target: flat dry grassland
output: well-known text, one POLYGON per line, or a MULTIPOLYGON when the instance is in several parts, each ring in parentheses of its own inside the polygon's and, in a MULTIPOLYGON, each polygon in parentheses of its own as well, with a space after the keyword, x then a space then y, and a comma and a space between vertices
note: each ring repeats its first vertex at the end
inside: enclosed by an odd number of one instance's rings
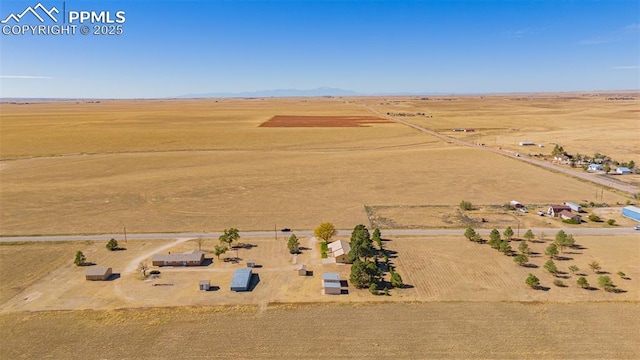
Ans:
POLYGON ((640 347, 637 336, 637 325, 640 320, 640 304, 624 302, 539 303, 483 302, 432 302, 415 304, 341 305, 336 304, 301 306, 292 305, 269 306, 265 312, 257 312, 255 307, 228 308, 218 307, 139 309, 107 311, 41 312, 0 315, 0 335, 3 340, 0 355, 7 359, 61 358, 68 359, 172 359, 186 357, 194 359, 239 358, 278 359, 392 358, 464 359, 637 359, 640 347))
POLYGON ((483 96, 446 96, 412 97, 362 100, 380 112, 423 112, 431 117, 416 116, 403 119, 450 136, 505 149, 510 149, 525 154, 550 154, 554 143, 561 144, 568 153, 592 155, 596 152, 606 154, 620 161, 634 160, 637 164, 640 153, 640 146, 637 141, 637 135, 640 131, 640 92, 626 92, 625 97, 635 97, 635 100, 606 100, 615 95, 602 93, 568 94, 518 94, 483 96), (530 141, 544 144, 545 148, 517 146, 520 141, 530 141), (471 128, 477 131, 468 133, 453 132, 453 128, 471 128))
MULTIPOLYGON (((566 201, 595 200, 596 186, 494 154, 456 146, 396 123, 377 123, 362 127, 336 128, 266 128, 258 126, 278 114, 305 116, 373 116, 364 106, 374 100, 370 98, 318 99, 181 100, 76 102, 71 101, 29 104, 0 104, 2 140, 0 146, 2 189, 0 193, 0 235, 91 233, 114 232, 125 226, 132 232, 217 230, 233 226, 242 230, 271 229, 274 224, 296 228, 312 228, 322 221, 330 221, 342 229, 368 221, 364 206, 456 205, 463 199, 479 204, 502 204, 512 199, 541 204, 566 201)), ((443 105, 428 121, 441 122, 449 127, 462 126, 461 117, 503 132, 514 127, 504 120, 514 114, 521 114, 518 121, 525 121, 528 103, 501 97, 480 99, 474 97, 449 102, 423 101, 418 103, 443 105), (479 105, 486 109, 479 115, 474 109, 479 105)), ((584 122, 581 131, 600 134, 601 113, 612 114, 618 103, 595 98, 593 120, 584 122)), ((614 142, 632 150, 628 130, 637 123, 629 117, 621 117, 627 131, 607 132, 608 136, 620 136, 614 142)), ((541 99, 536 104, 548 103, 560 109, 563 118, 574 116, 576 106, 571 102, 541 99)), ((611 204, 624 202, 629 198, 605 190, 603 200, 611 204)), ((626 102, 619 106, 634 107, 636 102, 626 102)), ((411 107, 417 100, 406 100, 411 107)))

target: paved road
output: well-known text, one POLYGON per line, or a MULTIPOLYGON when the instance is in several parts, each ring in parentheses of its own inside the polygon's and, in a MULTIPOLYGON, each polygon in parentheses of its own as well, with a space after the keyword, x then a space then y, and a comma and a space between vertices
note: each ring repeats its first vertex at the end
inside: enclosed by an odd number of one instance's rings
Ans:
MULTIPOLYGON (((43 241, 47 242, 60 241, 87 241, 100 240, 107 241, 113 237, 119 241, 124 241, 124 234, 114 234, 78 235, 34 236, 22 236, 0 237, 0 242, 30 242, 43 241)), ((382 229, 382 236, 445 236, 456 235, 463 236, 465 229, 382 229)), ((223 233, 219 232, 202 233, 189 232, 185 233, 155 233, 127 234, 127 239, 138 240, 152 240, 205 237, 206 238, 217 238, 223 233)), ((582 228, 564 229, 567 233, 575 235, 638 235, 640 238, 640 231, 635 230, 631 227, 616 227, 612 228, 582 228)), ((276 233, 273 231, 253 231, 249 232, 240 232, 241 238, 275 238, 276 233)), ((313 236, 313 230, 295 230, 292 232, 277 232, 277 236, 279 240, 284 240, 294 233, 298 236, 313 236)), ((551 236, 558 232, 560 228, 532 228, 531 230, 536 234, 544 233, 551 236)), ((349 236, 352 230, 338 230, 338 236, 349 236)), ((488 235, 491 229, 476 229, 476 231, 483 235, 488 235)), ((521 236, 524 230, 520 228, 521 236)), ((498 229, 502 232, 503 229, 498 229)))
POLYGON ((395 117, 385 114, 370 107, 371 106, 364 105, 368 110, 380 116, 384 117, 397 123, 402 124, 422 132, 438 138, 446 142, 479 149, 533 164, 556 171, 594 183, 619 190, 633 195, 639 192, 639 188, 612 179, 602 178, 595 175, 586 173, 557 165, 549 162, 527 157, 515 157, 513 152, 511 152, 475 144, 463 140, 457 139, 447 136, 395 117))

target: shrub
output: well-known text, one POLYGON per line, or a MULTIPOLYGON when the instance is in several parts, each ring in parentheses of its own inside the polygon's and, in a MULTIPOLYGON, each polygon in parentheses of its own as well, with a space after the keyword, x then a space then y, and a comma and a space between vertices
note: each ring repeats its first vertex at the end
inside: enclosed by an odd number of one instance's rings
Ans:
POLYGON ((558 287, 566 287, 566 286, 562 280, 557 279, 553 281, 553 284, 558 287))
POLYGON ((589 284, 585 277, 579 277, 576 282, 580 287, 585 289, 588 288, 589 288, 589 284))
POLYGON ((578 219, 576 218, 572 218, 570 219, 563 219, 562 221, 563 223, 572 224, 579 224, 582 222, 578 219))
POLYGON ((527 278, 525 282, 526 282, 526 284, 532 288, 537 288, 539 285, 539 279, 534 275, 530 273, 527 278))
POLYGON ((326 258, 329 256, 327 255, 328 249, 328 244, 326 242, 322 242, 320 243, 321 251, 321 256, 322 258, 326 258))
POLYGON ((474 208, 472 203, 464 200, 460 202, 460 208, 463 210, 473 210, 474 208))
POLYGON ((615 225, 616 221, 615 219, 609 219, 608 221, 607 219, 607 224, 611 226, 615 225))
POLYGON ((594 213, 593 213, 589 215, 588 219, 593 222, 602 222, 602 220, 599 216, 594 213))

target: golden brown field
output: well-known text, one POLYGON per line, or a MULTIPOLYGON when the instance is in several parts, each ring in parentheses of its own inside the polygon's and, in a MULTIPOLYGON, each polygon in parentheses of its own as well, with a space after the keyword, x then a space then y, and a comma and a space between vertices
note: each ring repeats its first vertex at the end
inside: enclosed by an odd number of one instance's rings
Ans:
POLYGON ((617 302, 543 303, 483 302, 438 302, 433 303, 380 304, 376 305, 275 305, 258 314, 255 307, 230 308, 218 307, 138 309, 134 310, 17 313, 0 315, 1 356, 12 359, 52 358, 77 359, 170 359, 187 356, 194 359, 239 358, 280 359, 380 358, 479 359, 636 359, 640 349, 636 331, 640 312, 639 303, 617 302))
MULTIPOLYGON (((125 226, 132 232, 219 230, 233 225, 242 230, 271 229, 275 223, 300 228, 312 228, 322 221, 331 221, 342 229, 368 221, 364 206, 456 205, 463 199, 480 204, 502 204, 512 199, 541 204, 594 199, 598 186, 480 150, 459 147, 396 123, 371 124, 366 127, 340 128, 266 128, 258 126, 277 114, 372 116, 365 106, 376 99, 367 98, 320 99, 103 101, 99 103, 54 102, 23 105, 0 104, 2 139, 0 146, 2 184, 0 218, 0 234, 55 234, 115 232, 125 226)), ((501 97, 480 99, 471 97, 456 101, 432 102, 441 108, 426 120, 461 126, 461 120, 485 123, 492 131, 510 133, 510 118, 525 122, 526 116, 514 117, 515 113, 526 114, 528 102, 508 101, 501 97), (474 110, 480 103, 485 110, 482 116, 474 110), (505 103, 513 108, 504 113, 505 103)), ((584 118, 589 109, 582 109, 577 116, 575 102, 541 99, 537 103, 549 102, 562 110, 562 119, 578 117, 588 131, 596 131, 603 118, 619 110, 617 103, 594 98, 594 116, 584 118)), ((627 131, 608 132, 609 136, 619 136, 614 143, 633 151, 635 144, 629 136, 628 129, 638 124, 631 117, 621 117, 627 131)), ((604 190, 604 200, 611 204, 624 203, 629 197, 604 190)), ((551 130, 552 119, 539 125, 540 131, 551 130)), ((634 102, 626 102, 625 107, 638 107, 634 102)))
MULTIPOLYGON (((608 101, 605 94, 521 94, 488 96, 366 98, 68 101, 0 105, 0 235, 101 233, 132 232, 218 231, 233 226, 243 231, 281 228, 310 229, 327 220, 342 229, 373 222, 383 228, 463 228, 468 224, 488 228, 521 225, 521 235, 527 227, 571 227, 534 214, 507 213, 498 206, 516 199, 537 209, 551 203, 591 201, 624 204, 630 196, 507 157, 453 144, 398 123, 375 122, 358 127, 259 127, 278 115, 299 116, 313 122, 313 116, 362 118, 376 116, 374 109, 453 137, 526 154, 518 141, 544 142, 545 147, 526 150, 548 153, 557 141, 569 152, 604 153, 622 161, 638 159, 638 101, 608 101), (473 202, 479 209, 462 213, 457 206, 462 199, 473 202), (452 133, 457 127, 477 129, 472 133, 452 133)), ((284 239, 241 239, 257 246, 239 252, 241 264, 218 262, 212 250, 218 239, 206 239, 202 249, 214 263, 198 268, 162 268, 158 279, 141 280, 135 268, 154 254, 198 249, 194 239, 184 238, 120 242, 125 251, 108 252, 103 241, 0 245, 0 358, 166 359, 171 358, 393 358, 634 359, 640 352, 636 326, 640 321, 640 244, 635 236, 609 236, 575 236, 580 248, 568 250, 556 262, 566 287, 553 286, 554 277, 543 270, 545 243, 532 243, 531 267, 518 267, 510 257, 459 236, 388 237, 385 246, 408 288, 391 290, 391 296, 376 296, 349 286, 349 295, 329 296, 320 294, 321 272, 338 272, 343 280, 349 278, 350 266, 322 264, 315 239, 301 236, 301 245, 309 248, 295 258, 287 252, 284 239), (227 289, 232 275, 247 260, 256 260, 259 281, 251 293, 234 293, 227 289), (72 265, 75 250, 82 250, 90 262, 113 268, 118 277, 105 283, 84 280, 85 268, 72 265), (596 276, 587 265, 597 260, 621 292, 612 294, 599 289, 596 276), (580 289, 569 267, 576 264, 594 289, 580 289), (540 278, 542 290, 531 290, 524 281, 529 272, 540 278), (205 278, 219 290, 201 293, 196 285, 205 278), (306 263, 314 276, 297 277, 296 265, 306 263), (617 277, 618 270, 626 272, 628 279, 617 277)), ((619 207, 588 209, 628 227, 632 222, 619 217, 619 207)), ((636 175, 622 179, 633 185, 636 175)))

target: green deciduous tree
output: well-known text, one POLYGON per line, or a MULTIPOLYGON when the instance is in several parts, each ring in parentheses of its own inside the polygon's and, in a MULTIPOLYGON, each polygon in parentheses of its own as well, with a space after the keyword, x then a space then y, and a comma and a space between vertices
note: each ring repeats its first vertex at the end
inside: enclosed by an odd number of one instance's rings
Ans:
POLYGON ((82 266, 86 264, 86 258, 83 253, 82 251, 77 251, 75 256, 74 263, 77 266, 82 266))
POLYGON ((615 219, 609 219, 608 221, 607 219, 607 224, 611 226, 615 225, 616 221, 615 219))
POLYGON ((319 239, 323 241, 328 243, 331 239, 331 238, 337 234, 337 231, 333 224, 331 223, 326 222, 319 225, 314 231, 314 236, 319 239))
POLYGON ((527 278, 525 282, 526 282, 526 284, 532 288, 536 288, 540 286, 539 280, 536 276, 530 273, 527 278))
POLYGON ((551 259, 549 259, 543 266, 545 270, 546 270, 553 275, 557 275, 558 271, 558 270, 553 260, 551 259))
POLYGON ((551 243, 545 250, 545 254, 551 258, 556 258, 558 255, 559 254, 558 249, 555 243, 551 243))
POLYGON ((106 245, 106 248, 111 251, 113 251, 117 249, 118 247, 118 241, 113 238, 111 238, 106 245))
POLYGON ((589 286, 589 284, 586 278, 584 277, 579 277, 576 282, 578 286, 580 286, 582 288, 588 288, 589 286))
POLYGON ((601 267, 598 262, 594 261, 590 263, 589 262, 589 267, 591 268, 594 273, 598 274, 600 272, 601 268, 601 267))
POLYGON ((287 246, 291 254, 297 254, 300 252, 299 249, 300 244, 298 239, 296 235, 292 234, 289 238, 288 241, 287 246))
POLYGON ((393 272, 392 274, 391 272, 390 281, 392 286, 398 288, 402 288, 404 285, 401 277, 399 273, 395 272, 393 272))
POLYGON ((215 245, 214 250, 214 252, 218 259, 219 261, 221 255, 227 252, 228 249, 227 246, 223 245, 215 245))
POLYGON ((559 248, 562 253, 566 247, 572 247, 575 245, 575 241, 572 235, 568 234, 567 234, 562 230, 560 230, 556 235, 554 242, 554 243, 558 249, 559 248))
POLYGON ((605 291, 610 292, 614 290, 615 286, 609 276, 600 276, 598 279, 598 283, 605 291))
POLYGON ((528 258, 526 255, 522 254, 518 254, 518 255, 514 257, 514 262, 515 262, 520 266, 522 266, 528 262, 528 258))
POLYGON ((369 286, 369 291, 370 289, 371 294, 376 295, 378 294, 378 288, 377 284, 373 283, 369 286))
POLYGON ((525 255, 529 255, 531 252, 531 251, 526 241, 521 241, 518 247, 518 249, 521 253, 525 255))
POLYGON ((624 279, 626 278, 626 274, 624 272, 620 271, 618 271, 617 274, 620 278, 624 279))
POLYGON ((535 237, 534 233, 529 229, 523 236, 524 239, 528 241, 532 241, 535 237))
POLYGON ((471 241, 474 241, 474 239, 477 234, 475 230, 471 227, 469 227, 471 226, 467 227, 464 234, 465 238, 466 238, 471 241))
POLYGON ((228 228, 230 229, 225 229, 222 235, 220 235, 219 240, 222 244, 225 244, 229 246, 235 241, 237 241, 240 237, 238 229, 234 228, 228 228))

